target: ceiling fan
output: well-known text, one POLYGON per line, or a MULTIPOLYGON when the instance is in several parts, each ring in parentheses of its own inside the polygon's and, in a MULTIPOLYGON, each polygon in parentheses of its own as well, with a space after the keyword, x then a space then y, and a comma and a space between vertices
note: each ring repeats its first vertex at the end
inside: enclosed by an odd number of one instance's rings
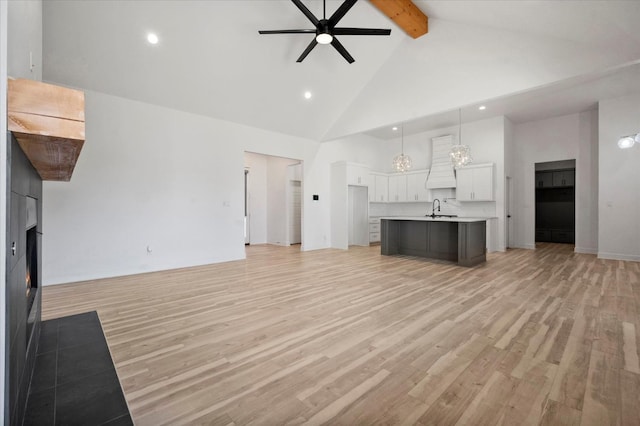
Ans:
POLYGON ((326 19, 326 0, 323 0, 323 19, 317 19, 300 0, 291 0, 305 16, 312 22, 315 27, 314 29, 267 30, 260 30, 258 34, 299 34, 316 33, 315 37, 299 57, 296 62, 302 62, 317 44, 330 44, 350 63, 354 63, 354 59, 336 37, 336 35, 390 35, 391 29, 351 28, 347 27, 335 28, 338 23, 358 0, 345 0, 329 19, 326 19))

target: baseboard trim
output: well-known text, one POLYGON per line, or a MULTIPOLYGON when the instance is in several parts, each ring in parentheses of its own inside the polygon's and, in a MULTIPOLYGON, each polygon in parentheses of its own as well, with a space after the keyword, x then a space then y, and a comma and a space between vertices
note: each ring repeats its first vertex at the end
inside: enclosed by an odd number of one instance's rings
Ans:
POLYGON ((529 249, 533 250, 537 249, 536 248, 535 244, 523 244, 519 245, 515 245, 513 248, 529 249))
POLYGON ((577 246, 574 248, 574 252, 576 253, 587 254, 596 254, 598 253, 597 249, 590 248, 578 247, 577 246))
POLYGON ((599 252, 598 251, 597 256, 597 257, 601 259, 615 260, 632 261, 640 262, 640 256, 638 255, 630 255, 617 253, 599 252))

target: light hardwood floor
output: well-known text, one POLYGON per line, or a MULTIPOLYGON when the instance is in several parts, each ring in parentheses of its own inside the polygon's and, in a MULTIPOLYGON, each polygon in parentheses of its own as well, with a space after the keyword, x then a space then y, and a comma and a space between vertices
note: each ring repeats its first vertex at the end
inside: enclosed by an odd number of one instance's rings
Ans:
POLYGON ((299 247, 249 246, 247 260, 201 267, 43 288, 44 320, 97 309, 136 425, 231 424, 399 424, 460 425, 527 424, 640 425, 640 368, 638 344, 640 340, 640 263, 600 260, 592 255, 574 254, 571 246, 547 244, 534 250, 519 250, 490 254, 486 264, 471 269, 414 258, 380 256, 380 247, 299 252, 299 247))

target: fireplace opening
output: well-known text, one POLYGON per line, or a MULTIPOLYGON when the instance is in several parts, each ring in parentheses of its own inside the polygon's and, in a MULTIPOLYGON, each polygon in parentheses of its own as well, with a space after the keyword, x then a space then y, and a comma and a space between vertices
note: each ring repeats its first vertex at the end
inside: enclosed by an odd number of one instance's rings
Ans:
POLYGON ((37 289, 39 284, 38 281, 37 242, 37 235, 36 228, 35 226, 26 231, 26 277, 25 281, 26 287, 27 309, 27 315, 28 317, 34 302, 37 289))
POLYGON ((27 326, 27 346, 31 339, 34 324, 39 314, 38 306, 34 307, 37 295, 38 288, 40 285, 39 279, 40 279, 38 268, 38 254, 39 250, 38 245, 39 236, 37 230, 37 200, 30 197, 26 197, 26 265, 25 286, 26 304, 27 326))

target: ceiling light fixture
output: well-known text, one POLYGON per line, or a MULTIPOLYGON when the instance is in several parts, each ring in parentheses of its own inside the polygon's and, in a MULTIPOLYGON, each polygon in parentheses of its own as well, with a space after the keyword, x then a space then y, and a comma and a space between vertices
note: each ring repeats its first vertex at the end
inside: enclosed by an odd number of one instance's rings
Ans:
POLYGON ((461 107, 459 110, 459 123, 458 144, 452 147, 450 153, 450 157, 455 167, 459 167, 464 166, 470 164, 473 160, 471 156, 469 146, 462 144, 461 121, 461 107))
POLYGON ((333 41, 333 37, 331 34, 327 33, 320 33, 316 36, 315 40, 320 44, 326 45, 331 43, 333 41))
POLYGON ((399 127, 396 126, 392 127, 393 132, 394 131, 397 131, 399 129, 397 128, 399 127))
POLYGON ((306 91, 304 94, 304 98, 307 99, 307 100, 312 98, 312 93, 310 91, 306 91))
POLYGON ((484 105, 480 105, 478 109, 482 111, 486 109, 486 106, 484 105))
POLYGON ((401 125, 401 154, 394 157, 392 164, 394 170, 398 172, 405 172, 411 169, 412 163, 411 158, 407 155, 404 154, 404 143, 403 130, 405 126, 401 125))
POLYGON ((158 36, 154 33, 149 33, 147 36, 147 41, 151 44, 156 44, 160 41, 159 40, 158 36))
POLYGON ((623 149, 627 149, 633 147, 636 143, 640 143, 640 133, 633 135, 624 136, 619 139, 617 143, 619 148, 623 149))

